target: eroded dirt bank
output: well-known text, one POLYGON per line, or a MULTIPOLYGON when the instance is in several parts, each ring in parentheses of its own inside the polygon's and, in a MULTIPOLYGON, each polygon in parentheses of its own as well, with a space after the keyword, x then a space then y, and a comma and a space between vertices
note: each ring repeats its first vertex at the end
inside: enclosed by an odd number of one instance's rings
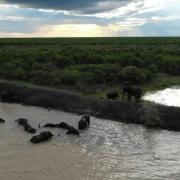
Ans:
POLYGON ((32 105, 39 106, 47 108, 58 109, 68 112, 74 113, 81 114, 87 113, 96 117, 114 120, 116 121, 130 123, 142 124, 146 126, 157 127, 172 130, 180 130, 180 108, 164 106, 162 105, 157 105, 149 103, 144 103, 144 102, 140 104, 124 102, 120 101, 98 100, 87 97, 81 96, 81 95, 62 90, 59 90, 43 87, 31 85, 27 85, 16 82, 13 82, 2 80, 0 82, 0 96, 4 92, 10 90, 16 93, 18 99, 18 103, 21 103, 27 105, 32 105))

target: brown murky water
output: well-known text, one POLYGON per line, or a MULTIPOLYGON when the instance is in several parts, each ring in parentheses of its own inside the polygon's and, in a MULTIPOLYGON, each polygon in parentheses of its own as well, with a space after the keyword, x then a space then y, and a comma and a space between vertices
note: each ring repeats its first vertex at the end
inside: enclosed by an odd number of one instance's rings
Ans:
MULTIPOLYGON (((133 180, 171 180, 180 179, 180 133, 176 132, 171 132, 164 130, 152 130, 136 125, 129 125, 100 119, 92 118, 91 126, 87 131, 82 131, 80 137, 67 136, 64 130, 52 130, 55 136, 51 141, 41 144, 35 145, 28 142, 32 135, 28 134, 15 124, 14 120, 21 117, 28 118, 31 125, 37 128, 39 121, 42 125, 48 122, 54 122, 58 123, 62 121, 68 122, 76 127, 79 116, 53 110, 49 111, 41 108, 24 106, 15 104, 13 105, 0 103, 0 117, 4 118, 8 123, 0 125, 0 180, 124 180, 128 179, 133 180), (60 132, 60 136, 56 135, 60 132)), ((41 127, 38 131, 44 131, 41 127)))

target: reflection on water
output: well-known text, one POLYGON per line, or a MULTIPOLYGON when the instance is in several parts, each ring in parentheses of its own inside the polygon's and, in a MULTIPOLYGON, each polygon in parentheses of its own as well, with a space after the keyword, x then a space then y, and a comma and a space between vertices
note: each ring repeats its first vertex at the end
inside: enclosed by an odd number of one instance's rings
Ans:
POLYGON ((152 101, 156 103, 165 105, 169 106, 173 106, 180 107, 180 86, 176 86, 162 90, 151 93, 147 93, 143 98, 145 100, 152 101))
MULTIPOLYGON (((5 180, 60 180, 119 180, 130 179, 141 180, 149 179, 160 180, 179 179, 180 175, 180 133, 176 132, 171 132, 163 130, 152 130, 136 125, 130 125, 104 120, 93 118, 89 129, 81 132, 80 137, 66 135, 64 130, 52 130, 55 136, 52 140, 46 143, 35 145, 28 142, 32 135, 28 134, 15 124, 14 120, 21 117, 28 118, 31 125, 37 128, 39 121, 42 125, 48 122, 58 123, 64 121, 69 123, 77 127, 79 116, 57 111, 50 111, 35 107, 29 107, 18 105, 0 104, 0 116, 8 121, 0 126, 0 179, 5 180), (60 132, 60 138, 58 135, 60 132)), ((43 129, 37 130, 42 131, 43 129)))

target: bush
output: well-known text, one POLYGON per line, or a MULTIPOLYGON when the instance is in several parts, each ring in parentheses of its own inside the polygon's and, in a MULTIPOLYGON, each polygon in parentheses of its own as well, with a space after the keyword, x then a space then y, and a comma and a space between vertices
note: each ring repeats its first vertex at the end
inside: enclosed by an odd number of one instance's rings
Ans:
POLYGON ((121 76, 123 80, 132 84, 141 83, 142 83, 146 80, 146 76, 144 71, 143 70, 138 68, 135 66, 127 66, 123 68, 121 72, 121 76))
POLYGON ((157 73, 158 71, 157 66, 155 64, 151 64, 148 68, 148 71, 152 73, 153 74, 157 73))
POLYGON ((85 78, 82 79, 88 78, 87 79, 88 82, 92 81, 94 81, 92 82, 102 84, 116 82, 117 80, 117 74, 120 72, 121 68, 119 65, 113 64, 86 64, 88 65, 84 65, 74 66, 69 69, 74 70, 72 69, 79 71, 83 73, 85 78), (91 76, 93 77, 90 77, 91 76))
POLYGON ((20 68, 18 68, 13 71, 14 79, 25 80, 27 79, 26 75, 27 73, 23 70, 20 68))
POLYGON ((81 75, 83 74, 79 72, 74 70, 65 70, 67 71, 63 71, 61 74, 61 83, 65 85, 70 85, 70 86, 74 85, 79 81, 81 81, 83 75, 81 75))
POLYGON ((38 71, 33 71, 30 73, 29 74, 29 81, 36 84, 41 85, 51 85, 52 83, 52 78, 50 74, 40 70, 38 71))
POLYGON ((56 55, 54 58, 55 65, 59 68, 64 68, 68 66, 73 64, 73 62, 69 57, 65 56, 56 55))

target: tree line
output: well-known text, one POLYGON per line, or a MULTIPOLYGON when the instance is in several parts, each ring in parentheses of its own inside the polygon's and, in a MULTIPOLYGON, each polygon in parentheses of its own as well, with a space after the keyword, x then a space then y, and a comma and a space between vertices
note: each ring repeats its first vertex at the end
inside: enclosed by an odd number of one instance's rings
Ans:
MULTIPOLYGON (((24 43, 15 39, 10 39, 8 44, 8 39, 0 39, 0 79, 19 80, 41 85, 45 85, 59 88, 63 86, 72 87, 79 90, 84 86, 90 86, 101 85, 130 83, 139 84, 149 83, 156 77, 158 73, 164 73, 176 76, 180 75, 180 39, 158 39, 152 43, 149 39, 143 43, 142 39, 123 39, 124 44, 120 41, 122 43, 114 43, 115 39, 109 40, 111 39, 105 40, 103 45, 103 39, 97 39, 91 39, 84 45, 81 40, 79 44, 75 41, 77 43, 73 43, 68 39, 63 39, 64 44, 58 44, 58 40, 54 39, 54 44, 47 45, 47 42, 42 46, 43 39, 40 40, 36 39, 30 39, 28 45, 28 40, 22 39, 27 43, 24 43), (12 41, 15 42, 11 44, 12 41)), ((51 38, 49 42, 53 42, 51 38)), ((48 41, 48 38, 43 41, 48 41)))

